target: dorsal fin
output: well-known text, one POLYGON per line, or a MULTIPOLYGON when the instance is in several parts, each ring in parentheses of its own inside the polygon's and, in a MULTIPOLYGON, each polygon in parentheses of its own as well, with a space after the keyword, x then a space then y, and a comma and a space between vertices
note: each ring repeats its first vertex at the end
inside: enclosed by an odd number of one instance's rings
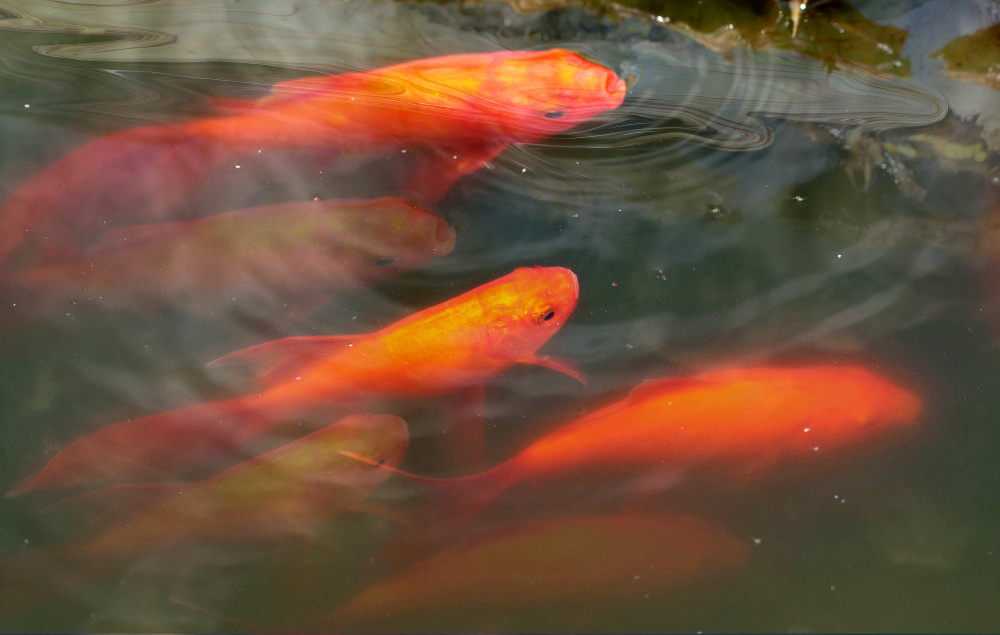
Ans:
POLYGON ((305 368, 322 362, 336 355, 354 344, 370 338, 372 336, 362 334, 345 336, 302 336, 290 337, 256 345, 230 353, 208 363, 209 368, 228 366, 246 366, 257 375, 257 382, 261 385, 270 385, 286 379, 305 368))
POLYGON ((629 392, 627 399, 631 402, 660 397, 667 393, 691 389, 704 388, 712 385, 711 382, 699 379, 680 377, 682 378, 671 378, 651 379, 643 381, 629 392))

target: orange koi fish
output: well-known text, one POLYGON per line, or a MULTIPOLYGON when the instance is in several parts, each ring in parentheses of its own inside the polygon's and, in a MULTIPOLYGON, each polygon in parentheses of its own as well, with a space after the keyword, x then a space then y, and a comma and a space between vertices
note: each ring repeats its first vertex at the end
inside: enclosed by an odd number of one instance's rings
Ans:
POLYGON ((568 424, 534 442, 512 458, 483 473, 456 479, 435 479, 406 475, 436 488, 445 506, 465 508, 453 516, 458 523, 470 518, 511 487, 523 481, 541 482, 583 473, 674 471, 704 466, 743 482, 760 476, 785 455, 814 455, 846 448, 888 428, 913 425, 922 409, 921 398, 864 368, 853 366, 817 366, 801 368, 740 368, 700 374, 689 378, 648 380, 631 391, 627 398, 568 424))
POLYGON ((92 299, 104 307, 152 309, 180 305, 214 315, 234 306, 257 315, 263 311, 273 315, 288 303, 322 305, 338 292, 376 283, 450 253, 455 241, 455 232, 444 220, 396 198, 388 197, 372 200, 337 200, 282 203, 224 213, 192 221, 160 223, 112 229, 104 233, 102 243, 81 252, 77 260, 8 273, 10 293, 28 295, 27 304, 64 308, 68 303, 92 299))
POLYGON ((417 313, 371 335, 289 337, 241 350, 216 360, 215 364, 240 363, 257 367, 264 388, 259 392, 225 401, 202 404, 115 424, 78 439, 56 454, 39 472, 18 484, 7 497, 42 487, 107 484, 111 482, 163 480, 198 466, 249 442, 279 423, 306 410, 339 402, 362 402, 377 396, 414 397, 444 394, 479 384, 517 363, 541 365, 580 378, 577 372, 563 360, 537 355, 536 351, 559 330, 576 306, 579 291, 576 277, 568 268, 521 268, 443 303, 417 313))
MULTIPOLYGON (((752 553, 748 541, 733 536, 694 517, 677 515, 627 515, 545 519, 520 526, 495 528, 470 534, 448 549, 411 566, 366 589, 329 614, 309 626, 325 632, 355 624, 385 623, 398 618, 434 615, 469 615, 469 611, 512 610, 531 607, 582 605, 592 608, 625 602, 640 602, 652 595, 660 595, 744 565, 752 553)), ((452 625, 459 630, 471 630, 467 622, 452 625)))
POLYGON ((281 447, 237 465, 209 479, 199 482, 122 485, 84 495, 76 503, 97 503, 119 499, 153 499, 150 508, 87 542, 42 550, 7 559, 0 567, 0 594, 9 608, 16 608, 18 603, 29 604, 49 581, 36 570, 36 565, 47 561, 72 570, 76 577, 110 570, 145 552, 196 542, 208 543, 262 542, 314 533, 319 526, 346 510, 364 508, 366 499, 391 474, 345 457, 339 451, 355 452, 394 467, 403 459, 408 442, 407 424, 397 417, 388 415, 353 415, 281 447))
POLYGON ((411 177, 410 198, 428 205, 445 193, 458 178, 478 169, 512 143, 531 143, 569 129, 621 104, 627 86, 614 72, 561 48, 535 52, 509 51, 455 55, 413 61, 366 72, 299 79, 275 83, 271 96, 229 107, 231 115, 186 123, 136 128, 102 137, 77 149, 37 174, 12 194, 0 210, 0 267, 33 230, 35 243, 59 247, 76 246, 104 230, 107 222, 128 225, 166 218, 207 171, 242 153, 255 153, 261 149, 321 149, 360 152, 412 147, 432 150, 434 160, 411 177))

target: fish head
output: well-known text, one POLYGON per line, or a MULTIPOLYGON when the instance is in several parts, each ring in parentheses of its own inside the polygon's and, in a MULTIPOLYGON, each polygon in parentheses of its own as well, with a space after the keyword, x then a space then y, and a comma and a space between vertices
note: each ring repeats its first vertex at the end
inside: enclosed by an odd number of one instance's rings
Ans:
MULTIPOLYGON (((564 49, 553 49, 546 51, 510 51, 459 55, 423 60, 398 66, 381 78, 388 87, 379 92, 393 95, 396 101, 405 100, 408 110, 415 112, 426 104, 435 115, 446 118, 445 127, 452 137, 461 129, 478 143, 533 142, 569 129, 621 104, 626 92, 626 84, 611 70, 564 49)), ((429 112, 423 112, 421 121, 427 121, 429 112)))
POLYGON ((476 290, 475 304, 480 310, 486 345, 494 356, 515 361, 529 358, 563 326, 576 307, 579 293, 578 279, 571 270, 559 267, 516 268, 516 270, 476 290))
POLYGON ((510 54, 493 68, 485 81, 483 93, 494 102, 497 120, 513 141, 531 142, 567 130, 621 104, 626 94, 626 84, 615 72, 566 49, 510 54))
POLYGON ((827 366, 811 370, 815 375, 815 390, 820 399, 816 412, 800 430, 795 430, 794 450, 804 455, 847 446, 895 430, 911 427, 915 424, 922 410, 922 401, 919 396, 863 367, 853 366, 827 366))
POLYGON ((453 250, 457 232, 443 219, 396 197, 384 197, 368 201, 360 201, 347 223, 347 227, 330 224, 342 240, 346 232, 354 245, 354 255, 362 259, 358 266, 363 270, 370 270, 371 278, 402 273, 425 264, 432 259, 445 256, 453 250))

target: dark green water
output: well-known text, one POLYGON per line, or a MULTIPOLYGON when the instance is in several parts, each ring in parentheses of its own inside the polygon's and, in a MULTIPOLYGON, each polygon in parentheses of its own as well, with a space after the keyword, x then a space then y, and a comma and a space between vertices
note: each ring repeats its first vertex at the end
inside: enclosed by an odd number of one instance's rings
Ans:
MULTIPOLYGON (((75 438, 115 422, 242 393, 246 384, 205 370, 206 362, 242 347, 289 335, 367 333, 523 266, 562 266, 578 275, 581 296, 573 316, 542 351, 576 361, 587 385, 540 367, 517 366, 486 385, 487 464, 499 463, 552 426, 620 398, 644 378, 689 375, 721 366, 839 363, 863 364, 922 396, 925 409, 912 433, 823 463, 782 461, 758 480, 737 486, 700 473, 645 493, 640 482, 593 478, 498 501, 474 526, 520 526, 540 518, 645 512, 693 514, 751 547, 746 563, 669 588, 640 589, 626 602, 588 587, 567 603, 475 604, 347 624, 364 631, 996 631, 1000 626, 1000 326, 991 279, 989 210, 1000 203, 999 92, 989 86, 946 78, 932 54, 954 38, 1000 22, 1000 5, 990 1, 855 3, 868 21, 909 33, 896 57, 910 66, 866 68, 847 53, 820 61, 807 49, 738 46, 729 51, 652 15, 605 15, 577 7, 516 12, 505 5, 366 2, 156 2, 99 7, 72 3, 12 2, 0 5, 0 192, 5 197, 37 171, 89 139, 138 125, 184 121, 209 114, 208 97, 257 96, 277 81, 316 73, 331 74, 449 53, 567 47, 629 79, 626 103, 576 130, 535 144, 510 147, 487 167, 462 180, 433 210, 458 230, 452 253, 382 284, 344 294, 293 326, 191 315, 178 306, 142 315, 83 302, 42 317, 7 303, 0 308, 0 487, 7 490, 75 438)), ((253 545, 196 545, 149 551, 115 574, 74 584, 59 562, 41 558, 35 583, 52 591, 42 602, 0 615, 1 630, 133 632, 229 631, 243 628, 174 603, 177 598, 277 631, 316 631, 308 622, 401 568, 387 550, 423 529, 352 510, 320 528, 314 537, 253 545)), ((377 197, 389 193, 408 164, 398 157, 352 156, 321 162, 268 155, 203 179, 179 214, 186 218, 285 199, 377 197)), ((74 516, 42 512, 54 494, 0 500, 0 556, 9 557, 90 536, 74 516)), ((410 450, 400 467, 426 475, 454 475, 436 432, 441 402, 397 405, 411 429, 410 450)), ((394 475, 372 498, 385 509, 410 510, 421 503, 419 488, 394 475)), ((486 576, 468 582, 495 597, 505 585, 486 576)), ((616 549, 610 545, 585 557, 614 566, 616 549)), ((768 3, 732 3, 770 18, 768 3)), ((845 29, 816 2, 814 18, 845 29)), ((861 48, 848 37, 839 50, 861 48)))

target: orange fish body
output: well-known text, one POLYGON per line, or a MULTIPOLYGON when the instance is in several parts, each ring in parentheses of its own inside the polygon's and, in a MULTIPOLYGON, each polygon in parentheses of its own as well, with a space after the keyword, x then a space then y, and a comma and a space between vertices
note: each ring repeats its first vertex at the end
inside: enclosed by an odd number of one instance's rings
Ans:
POLYGON ((57 246, 80 246, 81 237, 90 238, 104 229, 106 221, 124 215, 133 223, 164 218, 186 197, 187 192, 210 169, 242 152, 256 152, 263 148, 323 148, 351 152, 413 147, 431 149, 439 154, 434 166, 415 176, 416 198, 428 204, 445 192, 457 178, 478 168, 511 143, 534 142, 570 128, 622 103, 626 90, 624 82, 611 71, 562 48, 547 51, 464 54, 413 61, 366 72, 292 80, 275 84, 273 96, 239 106, 234 115, 186 123, 138 128, 103 137, 76 150, 37 174, 10 197, 0 211, 0 265, 4 265, 28 234, 44 220, 35 241, 57 246))
MULTIPOLYGON (((46 585, 54 584, 47 573, 50 562, 70 571, 83 582, 90 575, 113 570, 133 557, 147 552, 192 543, 248 543, 312 535, 320 525, 346 510, 359 508, 391 473, 354 461, 337 452, 348 449, 395 467, 403 458, 408 442, 407 424, 397 417, 388 415, 354 415, 238 465, 201 482, 122 485, 77 497, 76 505, 93 506, 132 498, 149 507, 87 542, 30 552, 3 561, 0 565, 0 607, 13 610, 46 598, 46 585)), ((65 579, 65 571, 57 571, 53 579, 65 579)))
POLYGON ((688 378, 651 380, 635 388, 624 400, 580 418, 539 439, 507 461, 481 474, 457 479, 418 479, 440 488, 443 495, 456 498, 444 504, 468 506, 460 521, 479 511, 506 490, 521 481, 544 481, 582 472, 603 474, 615 470, 683 470, 704 465, 741 480, 754 479, 784 455, 814 455, 846 447, 887 428, 914 424, 922 406, 919 397, 858 366, 817 366, 802 368, 742 368, 706 373, 688 378))
POLYGON ((265 389, 244 397, 198 405, 111 425, 73 442, 54 456, 40 471, 14 488, 8 496, 41 487, 107 484, 111 482, 163 480, 233 451, 280 422, 311 408, 384 396, 412 397, 443 394, 481 383, 517 363, 542 365, 575 375, 575 371, 558 360, 536 355, 536 351, 560 329, 577 304, 578 284, 575 275, 565 268, 522 268, 443 303, 417 313, 371 335, 287 338, 245 349, 216 361, 220 363, 249 363, 259 368, 265 389))
MULTIPOLYGON (((609 603, 640 601, 652 594, 661 594, 738 567, 750 559, 750 544, 691 516, 669 515, 550 518, 519 526, 495 528, 471 534, 445 550, 372 585, 315 624, 319 630, 328 631, 357 623, 377 623, 420 615, 468 615, 470 611, 509 611, 521 608, 586 604, 588 610, 609 603)), ((475 630, 466 624, 457 630, 475 630)))
POLYGON ((76 260, 9 272, 10 293, 18 295, 20 306, 33 303, 41 309, 60 308, 90 299, 105 308, 155 309, 164 306, 182 306, 215 316, 234 306, 255 315, 275 313, 287 305, 311 299, 328 300, 338 292, 376 283, 450 253, 456 234, 442 219, 394 197, 371 200, 339 200, 284 203, 228 212, 192 221, 160 223, 108 230, 102 243, 83 251, 76 260))

